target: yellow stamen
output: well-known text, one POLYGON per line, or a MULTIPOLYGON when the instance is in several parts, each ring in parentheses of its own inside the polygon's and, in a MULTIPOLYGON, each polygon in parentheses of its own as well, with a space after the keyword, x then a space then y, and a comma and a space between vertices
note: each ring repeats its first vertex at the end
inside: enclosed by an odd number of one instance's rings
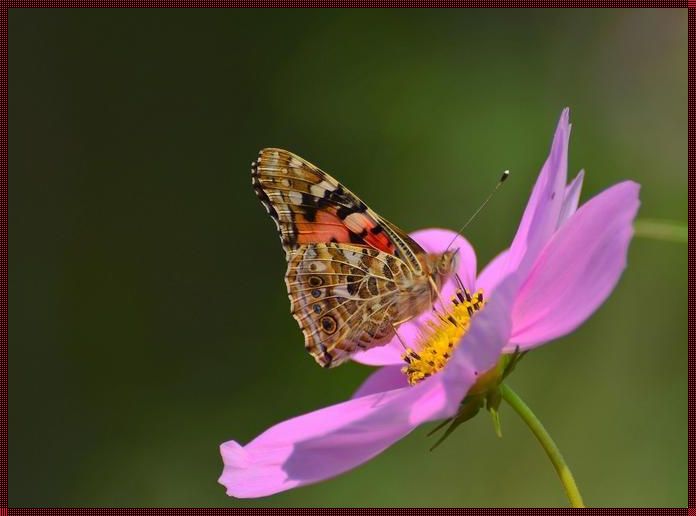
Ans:
POLYGON ((409 384, 414 385, 442 369, 452 355, 455 349, 470 327, 471 319, 474 314, 482 309, 485 304, 482 291, 478 291, 472 296, 467 289, 457 291, 456 295, 452 300, 453 305, 451 310, 443 315, 438 313, 437 318, 428 322, 421 338, 416 346, 417 351, 408 347, 402 357, 407 364, 402 368, 402 372, 407 375, 409 384))

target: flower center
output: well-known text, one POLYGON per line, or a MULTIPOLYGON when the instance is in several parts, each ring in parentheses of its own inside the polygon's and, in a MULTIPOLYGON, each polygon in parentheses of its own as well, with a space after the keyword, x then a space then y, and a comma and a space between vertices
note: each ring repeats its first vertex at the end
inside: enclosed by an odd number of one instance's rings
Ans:
POLYGON ((480 289, 472 296, 468 290, 458 290, 452 300, 453 305, 450 311, 444 314, 438 313, 436 319, 428 321, 426 328, 416 346, 418 352, 411 348, 407 348, 402 357, 406 364, 401 371, 407 376, 409 384, 414 385, 442 369, 450 358, 461 340, 468 331, 472 316, 484 307, 483 293, 480 289))

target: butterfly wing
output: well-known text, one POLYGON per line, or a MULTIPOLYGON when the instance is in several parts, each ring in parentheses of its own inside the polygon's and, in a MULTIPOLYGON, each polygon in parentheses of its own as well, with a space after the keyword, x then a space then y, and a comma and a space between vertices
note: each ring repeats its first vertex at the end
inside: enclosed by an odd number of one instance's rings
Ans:
POLYGON ((422 273, 422 265, 417 257, 425 252, 420 246, 392 224, 379 216, 355 195, 331 176, 307 161, 285 150, 273 148, 268 148, 260 151, 258 160, 252 163, 252 183, 256 193, 276 224, 286 253, 297 249, 303 245, 314 243, 343 243, 371 247, 384 253, 393 255, 407 263, 414 273, 422 273))
POLYGON ((292 314, 299 324, 305 337, 305 347, 322 367, 334 367, 348 359, 354 352, 370 348, 383 343, 394 335, 393 324, 400 320, 404 306, 400 301, 400 294, 397 283, 412 276, 412 270, 400 259, 371 247, 329 243, 301 245, 288 252, 288 268, 286 279, 292 314))
POLYGON ((401 230, 377 214, 344 186, 314 165, 285 150, 270 148, 260 151, 258 160, 252 164, 252 183, 256 193, 276 224, 288 262, 286 280, 292 313, 303 331, 306 348, 323 367, 333 367, 343 362, 354 352, 385 343, 394 333, 394 326, 416 315, 431 304, 429 288, 417 288, 428 282, 423 272, 421 260, 424 250, 401 230))

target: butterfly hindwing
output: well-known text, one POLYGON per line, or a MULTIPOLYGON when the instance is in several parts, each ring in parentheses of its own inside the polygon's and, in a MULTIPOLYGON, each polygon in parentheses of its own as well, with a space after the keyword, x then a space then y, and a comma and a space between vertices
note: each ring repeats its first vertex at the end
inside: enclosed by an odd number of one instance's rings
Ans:
POLYGON ((397 281, 410 275, 411 271, 405 263, 392 255, 364 246, 330 243, 302 245, 290 252, 286 281, 293 316, 298 322, 305 337, 305 346, 319 364, 325 367, 334 367, 346 360, 352 353, 378 345, 393 336, 393 322, 399 319, 401 307, 397 281))
POLYGON ((404 260, 415 272, 420 272, 422 266, 417 256, 424 252, 415 242, 368 207, 356 196, 332 177, 307 161, 283 149, 268 148, 261 151, 258 160, 252 164, 252 183, 258 196, 276 223, 284 249, 288 252, 306 244, 317 243, 340 243, 371 247, 388 254, 392 254, 404 260))

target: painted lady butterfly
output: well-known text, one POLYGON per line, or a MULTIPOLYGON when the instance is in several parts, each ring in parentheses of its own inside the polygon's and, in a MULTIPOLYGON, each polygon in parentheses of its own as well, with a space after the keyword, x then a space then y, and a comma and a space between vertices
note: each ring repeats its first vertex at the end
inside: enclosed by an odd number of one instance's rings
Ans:
POLYGON ((433 307, 440 288, 456 269, 456 250, 433 254, 426 253, 417 243, 401 230, 372 211, 355 195, 329 175, 310 163, 285 150, 269 148, 260 151, 258 160, 252 163, 252 184, 257 195, 277 225, 288 263, 286 278, 292 314, 299 324, 305 337, 305 347, 322 367, 334 367, 348 359, 352 353, 384 344, 393 337, 398 325, 433 307))

